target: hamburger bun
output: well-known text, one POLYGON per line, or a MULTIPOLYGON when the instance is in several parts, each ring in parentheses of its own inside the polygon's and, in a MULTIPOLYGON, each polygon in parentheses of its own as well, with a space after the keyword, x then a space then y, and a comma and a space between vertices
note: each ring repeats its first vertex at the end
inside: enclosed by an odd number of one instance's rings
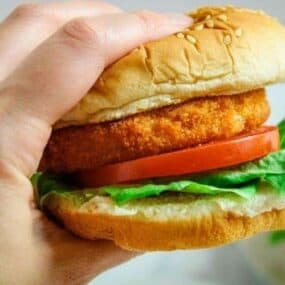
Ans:
POLYGON ((270 84, 285 80, 285 28, 275 19, 257 11, 230 7, 206 7, 189 14, 194 18, 194 25, 179 33, 145 45, 136 49, 106 69, 91 90, 80 102, 76 107, 67 114, 56 124, 56 128, 71 125, 84 125, 88 123, 96 123, 118 119, 140 112, 168 105, 177 104, 196 97, 236 94, 263 87, 270 84))
POLYGON ((108 197, 98 196, 78 207, 73 199, 57 194, 52 194, 46 199, 44 207, 70 230, 81 237, 93 240, 100 239, 108 239, 112 240, 121 247, 129 250, 144 251, 205 248, 222 245, 251 236, 257 233, 285 228, 285 195, 281 198, 265 186, 261 186, 253 200, 248 200, 229 195, 200 199, 188 195, 148 198, 131 202, 123 206, 118 206, 108 197))

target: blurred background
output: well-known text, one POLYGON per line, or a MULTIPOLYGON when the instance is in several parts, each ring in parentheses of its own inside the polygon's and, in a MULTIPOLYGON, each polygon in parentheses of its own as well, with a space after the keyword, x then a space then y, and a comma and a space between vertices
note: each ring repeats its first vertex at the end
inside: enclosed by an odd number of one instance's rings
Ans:
MULTIPOLYGON (((285 242, 273 246, 268 241, 268 234, 264 234, 249 240, 237 243, 224 247, 206 250, 184 251, 179 251, 167 253, 152 253, 146 254, 101 275, 91 283, 94 285, 108 285, 116 283, 116 285, 126 285, 130 284, 143 285, 151 284, 162 285, 182 285, 186 284, 197 285, 258 285, 285 284, 285 242)), ((273 0, 269 1, 253 0, 211 1, 189 0, 110 0, 108 1, 130 11, 141 9, 149 9, 159 11, 181 12, 190 10, 203 5, 216 5, 229 4, 257 9, 261 9, 278 18, 285 24, 285 14, 284 12, 285 4, 284 0, 273 0)), ((270 123, 276 123, 285 117, 285 93, 285 85, 277 85, 268 88, 269 99, 272 107, 272 115, 270 119, 270 123)), ((5 17, 10 11, 18 5, 26 2, 19 0, 0 0, 0 19, 5 17)), ((47 0, 37 2, 52 2, 47 0)))

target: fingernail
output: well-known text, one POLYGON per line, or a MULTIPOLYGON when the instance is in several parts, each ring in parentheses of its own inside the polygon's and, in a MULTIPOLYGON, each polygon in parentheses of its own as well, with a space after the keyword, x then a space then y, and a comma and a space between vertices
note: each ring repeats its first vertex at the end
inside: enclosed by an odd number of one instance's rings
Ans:
POLYGON ((192 18, 188 16, 182 14, 174 13, 165 13, 165 14, 168 18, 174 25, 183 26, 190 26, 193 22, 192 18))

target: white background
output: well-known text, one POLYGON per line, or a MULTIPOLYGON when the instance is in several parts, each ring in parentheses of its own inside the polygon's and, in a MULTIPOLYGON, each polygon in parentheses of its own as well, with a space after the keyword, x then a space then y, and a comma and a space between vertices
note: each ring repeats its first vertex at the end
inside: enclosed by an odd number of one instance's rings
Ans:
MULTIPOLYGON (((137 284, 158 284, 168 285, 172 284, 179 285, 181 284, 202 285, 263 285, 270 284, 261 279, 261 275, 250 266, 244 254, 241 242, 236 244, 222 248, 208 250, 175 252, 169 253, 157 253, 147 254, 102 275, 94 281, 94 284, 101 285, 114 284, 118 285, 137 284)), ((285 24, 284 0, 278 0, 264 1, 260 0, 248 1, 237 0, 233 1, 214 1, 160 0, 110 0, 109 2, 116 4, 125 9, 130 11, 140 9, 152 9, 158 11, 164 11, 179 12, 191 9, 202 5, 219 4, 231 4, 265 10, 267 12, 277 17, 285 24)), ((271 122, 276 122, 285 116, 285 88, 281 85, 271 87, 268 91, 272 109, 271 122)), ((0 0, 0 19, 4 17, 16 6, 25 1, 15 0, 0 0)), ((38 2, 52 2, 47 0, 38 2)))

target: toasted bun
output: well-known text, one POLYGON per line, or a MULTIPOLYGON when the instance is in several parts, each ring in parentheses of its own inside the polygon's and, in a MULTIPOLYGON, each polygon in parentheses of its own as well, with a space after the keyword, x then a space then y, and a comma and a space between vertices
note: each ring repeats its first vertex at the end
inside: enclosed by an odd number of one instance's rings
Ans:
POLYGON ((204 7, 191 14, 194 19, 194 25, 178 34, 147 44, 136 49, 106 69, 92 89, 71 112, 67 114, 57 123, 56 128, 68 125, 77 125, 118 119, 128 115, 151 109, 182 102, 190 98, 208 96, 234 94, 263 87, 268 84, 285 80, 285 28, 276 20, 260 12, 229 7, 204 7))
POLYGON ((125 249, 143 251, 166 250, 202 248, 222 245, 248 237, 259 232, 285 228, 285 197, 281 197, 264 187, 252 200, 245 200, 239 197, 227 196, 218 196, 210 198, 194 198, 190 195, 172 196, 165 196, 140 200, 121 206, 116 206, 109 197, 96 196, 88 202, 79 207, 70 199, 63 195, 54 194, 47 198, 44 205, 46 209, 62 222, 69 229, 81 237, 89 239, 109 239, 125 249))

